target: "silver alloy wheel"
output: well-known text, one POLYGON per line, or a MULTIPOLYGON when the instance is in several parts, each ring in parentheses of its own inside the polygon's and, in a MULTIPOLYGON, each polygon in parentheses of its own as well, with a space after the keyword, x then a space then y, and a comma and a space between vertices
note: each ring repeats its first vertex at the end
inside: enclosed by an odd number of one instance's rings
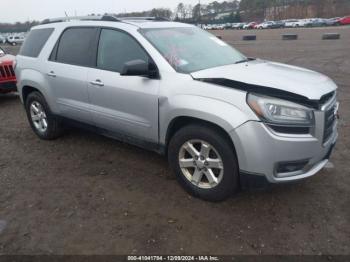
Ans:
POLYGON ((207 142, 202 140, 190 140, 185 143, 180 149, 179 156, 179 165, 183 174, 191 183, 200 188, 205 189, 210 189, 216 187, 221 181, 223 177, 224 172, 224 168, 222 159, 220 155, 214 147, 207 142))
POLYGON ((35 101, 33 101, 30 106, 30 113, 33 124, 37 130, 41 133, 45 133, 48 127, 48 123, 46 114, 43 107, 39 102, 35 101))

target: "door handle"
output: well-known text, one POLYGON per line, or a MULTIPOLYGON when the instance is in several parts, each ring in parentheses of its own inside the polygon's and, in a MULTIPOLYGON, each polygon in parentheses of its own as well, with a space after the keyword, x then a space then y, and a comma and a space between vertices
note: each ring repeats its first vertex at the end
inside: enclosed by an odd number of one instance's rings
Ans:
POLYGON ((96 86, 100 86, 100 87, 104 86, 104 83, 100 80, 98 79, 89 83, 96 86))
POLYGON ((54 71, 50 71, 50 72, 46 74, 51 77, 56 77, 56 73, 55 75, 54 71))

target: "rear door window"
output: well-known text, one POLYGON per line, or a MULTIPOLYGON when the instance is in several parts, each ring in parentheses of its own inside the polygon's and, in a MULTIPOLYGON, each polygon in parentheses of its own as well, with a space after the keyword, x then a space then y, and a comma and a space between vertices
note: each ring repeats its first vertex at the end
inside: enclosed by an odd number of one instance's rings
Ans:
MULTIPOLYGON (((23 56, 34 57, 38 57, 41 51, 49 38, 54 30, 53 28, 46 28, 44 29, 39 29, 31 30, 26 39, 19 53, 19 54, 23 56)), ((19 39, 19 37, 18 37, 14 39, 19 39)))
POLYGON ((57 62, 75 65, 85 66, 90 67, 94 64, 92 59, 94 51, 94 43, 96 39, 97 28, 70 28, 65 30, 60 39, 56 50, 53 51, 57 53, 53 56, 53 60, 57 62))

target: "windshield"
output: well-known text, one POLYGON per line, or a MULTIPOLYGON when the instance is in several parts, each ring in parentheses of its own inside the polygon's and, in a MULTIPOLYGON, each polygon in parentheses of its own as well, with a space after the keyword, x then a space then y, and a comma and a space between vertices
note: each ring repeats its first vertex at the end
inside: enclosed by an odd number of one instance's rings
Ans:
POLYGON ((144 36, 163 56, 177 72, 184 73, 190 73, 210 68, 226 65, 233 64, 246 59, 242 54, 230 46, 213 35, 201 29, 194 27, 189 27, 187 28, 172 28, 150 29, 144 29, 140 30, 144 36))

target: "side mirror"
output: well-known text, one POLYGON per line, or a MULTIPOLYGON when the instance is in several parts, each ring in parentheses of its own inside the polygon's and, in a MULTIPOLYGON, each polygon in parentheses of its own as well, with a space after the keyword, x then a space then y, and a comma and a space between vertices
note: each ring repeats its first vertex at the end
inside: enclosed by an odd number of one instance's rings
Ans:
POLYGON ((131 60, 133 61, 126 62, 123 67, 122 71, 120 74, 123 76, 143 76, 151 78, 155 78, 158 76, 158 72, 156 67, 153 63, 149 63, 143 60, 131 60))
POLYGON ((5 55, 6 54, 4 50, 0 47, 0 57, 5 55))

